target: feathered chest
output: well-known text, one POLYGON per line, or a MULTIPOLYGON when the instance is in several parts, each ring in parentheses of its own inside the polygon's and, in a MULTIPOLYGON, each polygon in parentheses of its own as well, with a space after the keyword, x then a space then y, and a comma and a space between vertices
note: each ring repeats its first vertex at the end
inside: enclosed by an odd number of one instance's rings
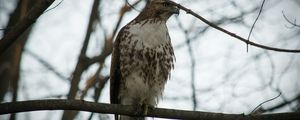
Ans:
POLYGON ((170 38, 169 36, 167 27, 165 22, 151 22, 149 19, 148 21, 144 21, 137 23, 133 24, 129 24, 129 28, 128 29, 129 33, 132 37, 131 38, 132 41, 138 40, 138 46, 136 47, 140 48, 142 46, 150 48, 154 48, 160 45, 170 42, 170 38))
POLYGON ((135 70, 140 71, 140 76, 144 78, 144 80, 155 79, 154 77, 161 76, 162 79, 165 80, 168 78, 170 71, 173 67, 174 54, 167 28, 165 22, 157 22, 141 21, 143 22, 128 25, 124 28, 123 32, 125 33, 122 37, 120 41, 120 66, 121 72, 123 77, 125 77, 131 73, 135 70))

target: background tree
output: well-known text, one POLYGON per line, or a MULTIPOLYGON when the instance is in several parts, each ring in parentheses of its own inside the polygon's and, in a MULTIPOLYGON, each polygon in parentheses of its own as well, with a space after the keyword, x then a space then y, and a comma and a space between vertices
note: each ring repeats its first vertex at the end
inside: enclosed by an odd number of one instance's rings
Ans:
MULTIPOLYGON (((3 101, 6 93, 10 93, 12 96, 11 101, 17 101, 18 97, 17 92, 19 89, 20 72, 20 65, 23 51, 31 31, 31 28, 29 28, 18 38, 17 42, 12 45, 5 53, 0 56, 0 79, 1 77, 0 84, 0 101, 3 101)), ((35 0, 20 0, 15 3, 16 7, 14 11, 10 14, 8 23, 7 24, 6 29, 3 31, 5 35, 10 29, 13 26, 24 17, 29 10, 32 6, 35 0)), ((15 114, 11 114, 10 120, 15 120, 15 114)))

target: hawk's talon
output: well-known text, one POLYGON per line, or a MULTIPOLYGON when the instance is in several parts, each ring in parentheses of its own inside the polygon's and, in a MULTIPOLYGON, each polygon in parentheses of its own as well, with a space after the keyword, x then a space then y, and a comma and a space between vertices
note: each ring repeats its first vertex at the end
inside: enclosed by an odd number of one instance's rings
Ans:
POLYGON ((149 105, 145 104, 141 107, 143 107, 143 115, 145 115, 145 117, 148 113, 148 109, 149 105))
POLYGON ((153 110, 155 107, 152 105, 147 104, 143 104, 142 106, 143 110, 143 114, 144 116, 148 115, 149 110, 153 110))

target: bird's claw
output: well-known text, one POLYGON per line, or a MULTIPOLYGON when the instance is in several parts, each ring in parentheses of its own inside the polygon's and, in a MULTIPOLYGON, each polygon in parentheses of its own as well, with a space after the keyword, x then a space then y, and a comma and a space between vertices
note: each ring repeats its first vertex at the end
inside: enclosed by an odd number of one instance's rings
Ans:
POLYGON ((150 105, 144 104, 143 107, 143 115, 147 115, 148 113, 148 106, 150 105))
POLYGON ((142 106, 143 110, 143 114, 144 116, 148 115, 149 109, 152 110, 154 109, 154 106, 147 104, 143 104, 142 106))

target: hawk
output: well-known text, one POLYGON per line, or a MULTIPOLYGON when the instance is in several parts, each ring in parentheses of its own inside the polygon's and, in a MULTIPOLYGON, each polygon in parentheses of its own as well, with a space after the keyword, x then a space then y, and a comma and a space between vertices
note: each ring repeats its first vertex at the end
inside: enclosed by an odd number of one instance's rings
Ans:
MULTIPOLYGON (((120 30, 114 43, 111 64, 110 79, 110 100, 112 104, 132 105, 144 108, 145 115, 148 107, 152 108, 156 106, 160 97, 161 97, 167 80, 169 79, 171 70, 174 66, 173 62, 175 58, 171 42, 166 23, 170 16, 174 14, 179 14, 179 9, 174 5, 169 3, 168 0, 151 0, 135 19, 130 22, 120 30)), ((144 120, 144 118, 139 117, 121 116, 120 117, 121 120, 144 120)), ((118 119, 118 115, 115 115, 115 119, 118 119)))

